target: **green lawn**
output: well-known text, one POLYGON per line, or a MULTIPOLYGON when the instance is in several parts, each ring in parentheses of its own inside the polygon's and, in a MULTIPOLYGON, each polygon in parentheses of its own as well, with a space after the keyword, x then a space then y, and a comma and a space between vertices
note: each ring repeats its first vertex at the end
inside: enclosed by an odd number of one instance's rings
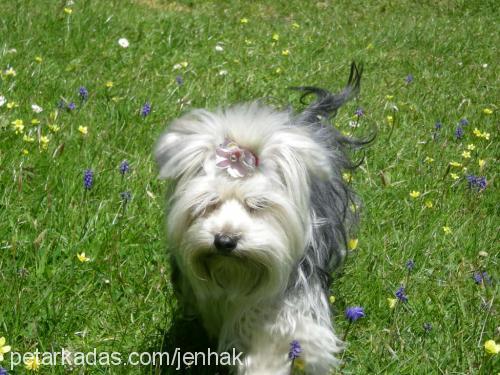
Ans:
MULTIPOLYGON (((264 97, 276 105, 299 104, 298 94, 286 88, 298 85, 315 85, 339 91, 346 82, 351 60, 365 64, 361 97, 341 110, 334 125, 357 136, 369 133, 376 125, 378 133, 352 183, 365 202, 357 248, 351 251, 344 269, 332 286, 336 329, 342 337, 349 324, 343 315, 346 306, 363 306, 367 315, 349 327, 343 368, 337 374, 493 374, 500 370, 500 360, 483 349, 486 340, 500 341, 498 293, 499 196, 498 191, 499 52, 498 3, 494 1, 344 1, 209 2, 152 0, 76 0, 71 6, 56 0, 4 0, 0 2, 0 94, 6 101, 0 108, 0 333, 15 352, 72 350, 127 353, 161 348, 164 333, 170 326, 175 305, 170 286, 163 216, 167 183, 158 181, 151 151, 157 137, 171 120, 193 107, 214 107, 264 97), (404 284, 408 303, 397 302, 392 310, 387 300, 404 284), (486 177, 486 189, 469 188, 467 175, 486 177), (91 190, 84 189, 83 178, 86 169, 95 172, 91 190), (366 112, 356 129, 350 126, 358 106, 366 112), (488 275, 482 283, 474 282, 473 273, 486 271, 488 275), (131 169, 122 176, 118 167, 126 159, 131 169), (144 103, 152 104, 148 117, 140 114, 144 103), (79 87, 88 89, 88 100, 80 100, 79 87), (119 38, 128 38, 129 48, 119 46, 119 38), (131 192, 131 200, 126 204, 120 193, 131 192), (44 108, 40 114, 31 110, 34 103, 44 108), (414 259, 414 270, 407 271, 406 262, 414 259), (89 261, 80 261, 76 255, 84 252, 89 261), (455 135, 459 125, 464 133, 458 140, 455 135), (411 191, 421 192, 415 199, 410 196, 411 191), (427 333, 424 322, 433 325, 427 333)), ((148 368, 96 366, 84 368, 40 367, 40 374, 122 374, 148 372, 148 368)), ((23 374, 28 371, 21 365, 8 373, 23 374)), ((10 369, 10 353, 0 365, 10 369)))

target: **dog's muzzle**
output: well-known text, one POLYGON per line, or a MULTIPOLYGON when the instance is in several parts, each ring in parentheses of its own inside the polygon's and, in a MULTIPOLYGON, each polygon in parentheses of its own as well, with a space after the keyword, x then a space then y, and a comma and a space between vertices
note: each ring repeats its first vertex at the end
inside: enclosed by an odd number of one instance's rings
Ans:
POLYGON ((214 240, 214 246, 215 246, 217 250, 224 254, 228 254, 233 250, 235 249, 237 245, 238 239, 236 236, 233 236, 225 234, 220 234, 220 233, 215 235, 214 240))

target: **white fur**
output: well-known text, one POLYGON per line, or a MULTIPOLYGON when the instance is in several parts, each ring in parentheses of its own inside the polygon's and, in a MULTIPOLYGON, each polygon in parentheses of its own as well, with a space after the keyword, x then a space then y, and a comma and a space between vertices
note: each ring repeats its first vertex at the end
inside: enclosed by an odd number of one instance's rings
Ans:
POLYGON ((333 172, 328 159, 329 151, 313 139, 306 126, 297 126, 289 112, 279 112, 256 103, 252 103, 213 113, 202 110, 195 111, 175 121, 158 142, 155 153, 160 166, 160 176, 177 180, 168 214, 168 230, 174 258, 181 272, 180 288, 184 305, 200 316, 209 334, 219 340, 219 351, 234 347, 245 353, 245 364, 237 370, 238 374, 253 375, 270 375, 289 374, 291 362, 288 358, 291 340, 299 340, 307 373, 316 375, 327 374, 338 362, 334 355, 342 350, 342 344, 333 331, 327 297, 318 280, 313 278, 294 290, 292 277, 305 279, 297 267, 312 239, 313 225, 319 225, 310 208, 310 177, 329 178, 333 172), (258 156, 260 163, 254 175, 239 179, 231 178, 225 171, 215 168, 215 150, 228 137, 240 146, 250 150, 258 156), (218 232, 239 236, 237 248, 228 256, 220 255, 213 247, 214 237, 218 232))

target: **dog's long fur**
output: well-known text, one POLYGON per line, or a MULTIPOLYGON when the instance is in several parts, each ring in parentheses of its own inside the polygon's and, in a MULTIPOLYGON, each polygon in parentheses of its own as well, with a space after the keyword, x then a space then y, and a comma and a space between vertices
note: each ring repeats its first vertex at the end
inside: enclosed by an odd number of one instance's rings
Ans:
POLYGON ((356 197, 342 178, 343 171, 355 168, 347 154, 349 148, 357 147, 364 143, 340 134, 329 122, 343 104, 359 92, 361 70, 353 63, 347 86, 341 93, 334 95, 325 90, 309 87, 299 87, 305 96, 313 93, 318 98, 301 113, 296 114, 291 111, 279 111, 258 102, 243 104, 217 111, 195 110, 173 122, 157 143, 155 153, 160 169, 160 177, 175 180, 175 186, 169 201, 167 220, 176 288, 185 313, 199 316, 210 335, 218 340, 220 351, 235 347, 245 353, 245 363, 236 370, 239 374, 268 375, 288 374, 290 370, 288 354, 291 340, 299 340, 307 373, 316 375, 327 374, 339 362, 334 355, 342 350, 342 342, 334 335, 327 298, 331 272, 341 264, 345 256, 348 233, 356 221, 356 197), (228 138, 258 156, 259 164, 254 174, 241 178, 233 178, 215 166, 215 149, 228 138), (212 246, 216 233, 229 233, 239 236, 238 247, 229 255, 222 255, 212 246))

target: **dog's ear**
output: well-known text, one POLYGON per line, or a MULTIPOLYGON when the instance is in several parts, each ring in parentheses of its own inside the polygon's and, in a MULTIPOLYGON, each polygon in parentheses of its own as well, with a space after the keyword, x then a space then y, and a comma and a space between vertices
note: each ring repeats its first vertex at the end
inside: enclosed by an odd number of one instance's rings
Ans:
POLYGON ((204 162, 209 155, 214 153, 214 138, 211 134, 211 129, 213 125, 210 114, 204 111, 194 111, 176 120, 170 125, 168 129, 159 139, 155 147, 154 153, 159 169, 159 177, 163 179, 179 179, 183 177, 190 178, 199 173, 203 166, 204 162))

